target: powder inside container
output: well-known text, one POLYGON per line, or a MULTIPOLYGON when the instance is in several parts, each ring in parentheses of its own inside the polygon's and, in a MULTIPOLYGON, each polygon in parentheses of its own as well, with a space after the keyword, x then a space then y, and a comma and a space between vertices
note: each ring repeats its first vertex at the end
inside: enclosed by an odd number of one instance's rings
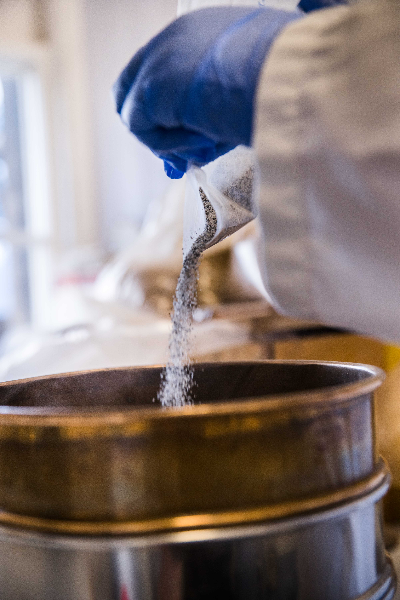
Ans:
POLYGON ((188 253, 186 254, 176 288, 171 317, 172 321, 172 330, 169 343, 169 360, 162 374, 161 386, 158 397, 163 407, 179 407, 193 403, 192 391, 193 385, 193 369, 190 362, 190 336, 192 328, 192 315, 197 303, 197 285, 201 255, 215 235, 217 228, 217 219, 215 211, 202 189, 198 188, 206 217, 206 224, 204 232, 194 241, 188 253))

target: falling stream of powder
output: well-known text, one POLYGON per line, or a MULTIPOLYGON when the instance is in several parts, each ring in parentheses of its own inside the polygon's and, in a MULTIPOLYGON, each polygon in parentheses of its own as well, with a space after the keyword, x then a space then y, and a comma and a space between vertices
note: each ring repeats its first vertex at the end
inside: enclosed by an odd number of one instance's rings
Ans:
POLYGON ((197 302, 197 285, 200 259, 202 253, 215 235, 217 227, 217 219, 215 211, 202 189, 198 188, 206 216, 206 226, 204 231, 194 242, 184 259, 183 266, 178 281, 173 304, 172 321, 172 331, 169 344, 169 360, 163 373, 160 390, 158 394, 158 398, 164 407, 179 407, 192 403, 193 373, 193 368, 190 361, 190 336, 192 328, 192 314, 197 302))

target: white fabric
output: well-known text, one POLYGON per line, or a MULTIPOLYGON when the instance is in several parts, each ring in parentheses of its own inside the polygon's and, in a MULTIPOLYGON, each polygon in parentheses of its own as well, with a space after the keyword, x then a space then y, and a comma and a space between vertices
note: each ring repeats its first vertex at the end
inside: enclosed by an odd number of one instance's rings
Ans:
POLYGON ((261 172, 260 218, 264 235, 262 268, 265 285, 277 306, 284 313, 350 329, 387 340, 400 341, 400 3, 395 0, 365 0, 352 5, 317 11, 288 26, 274 43, 263 70, 258 90, 255 141, 261 172))
POLYGON ((257 161, 254 150, 244 146, 238 146, 233 150, 200 169, 196 167, 189 169, 186 176, 186 187, 183 234, 183 254, 186 255, 192 247, 195 240, 204 233, 207 222, 204 205, 201 199, 199 189, 201 188, 215 211, 215 216, 217 221, 215 234, 205 248, 209 248, 241 228, 255 218, 256 214, 254 210, 257 201, 255 192, 258 188, 258 180, 255 176, 257 161))

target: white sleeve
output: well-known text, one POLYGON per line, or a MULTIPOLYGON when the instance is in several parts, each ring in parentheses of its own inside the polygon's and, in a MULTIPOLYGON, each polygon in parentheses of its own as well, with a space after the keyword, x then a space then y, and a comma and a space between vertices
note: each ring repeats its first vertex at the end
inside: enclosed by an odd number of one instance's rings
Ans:
POLYGON ((254 143, 258 156, 261 174, 260 217, 263 233, 261 269, 266 287, 277 307, 283 313, 349 329, 386 340, 400 341, 400 5, 397 0, 360 0, 356 4, 318 11, 288 26, 278 38, 270 51, 259 83, 254 143))

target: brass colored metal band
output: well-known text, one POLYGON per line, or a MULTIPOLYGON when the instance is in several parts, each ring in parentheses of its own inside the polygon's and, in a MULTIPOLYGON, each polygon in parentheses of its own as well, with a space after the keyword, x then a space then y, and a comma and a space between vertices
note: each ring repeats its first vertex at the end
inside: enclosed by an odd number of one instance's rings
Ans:
POLYGON ((376 469, 372 475, 352 485, 318 496, 285 502, 267 506, 231 511, 176 516, 138 521, 90 521, 58 520, 22 515, 4 511, 0 511, 0 524, 32 530, 62 534, 99 536, 116 535, 146 535, 158 533, 175 532, 202 529, 250 525, 273 522, 286 519, 334 510, 353 502, 360 500, 385 486, 389 487, 390 477, 390 472, 384 460, 380 459, 376 469))

